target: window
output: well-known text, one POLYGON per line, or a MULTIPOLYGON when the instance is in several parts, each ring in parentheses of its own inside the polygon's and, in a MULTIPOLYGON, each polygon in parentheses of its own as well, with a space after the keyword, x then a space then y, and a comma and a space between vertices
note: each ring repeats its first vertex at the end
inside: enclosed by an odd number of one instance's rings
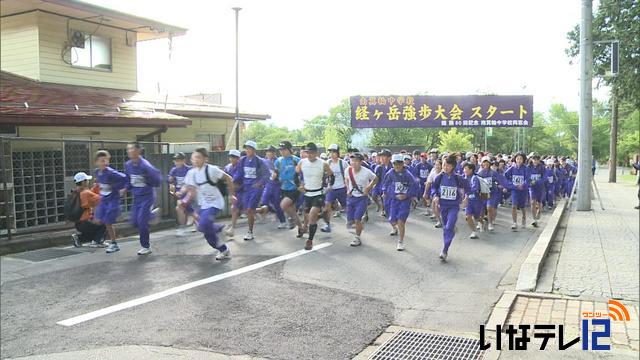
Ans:
POLYGON ((213 134, 203 133, 205 134, 200 133, 195 135, 195 140, 198 142, 205 142, 210 144, 210 150, 217 151, 223 151, 225 148, 225 134, 213 134))
POLYGON ((71 50, 71 63, 74 66, 111 71, 111 39, 106 38, 93 35, 85 34, 85 41, 84 48, 72 47, 71 50))

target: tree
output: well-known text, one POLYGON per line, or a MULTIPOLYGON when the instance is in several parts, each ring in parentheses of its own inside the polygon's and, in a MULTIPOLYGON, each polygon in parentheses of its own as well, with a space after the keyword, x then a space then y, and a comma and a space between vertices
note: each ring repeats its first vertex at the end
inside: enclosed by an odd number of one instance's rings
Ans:
POLYGON ((373 130, 372 145, 376 146, 397 145, 412 145, 424 147, 425 149, 434 147, 438 142, 438 129, 422 128, 376 128, 373 130))
POLYGON ((299 130, 291 130, 286 127, 279 127, 271 123, 259 122, 252 122, 242 134, 242 141, 251 140, 255 140, 260 150, 261 149, 265 149, 270 145, 277 146, 283 140, 288 140, 295 144, 305 141, 299 130))
POLYGON ((450 153, 453 152, 464 152, 472 150, 473 146, 471 141, 473 138, 473 134, 466 134, 458 132, 457 128, 450 128, 448 132, 440 131, 439 136, 440 142, 439 149, 441 152, 446 151, 450 153))

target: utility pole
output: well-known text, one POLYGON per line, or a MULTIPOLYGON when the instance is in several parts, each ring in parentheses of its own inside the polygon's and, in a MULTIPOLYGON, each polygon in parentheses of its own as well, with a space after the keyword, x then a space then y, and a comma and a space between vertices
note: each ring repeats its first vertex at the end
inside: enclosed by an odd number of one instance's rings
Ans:
POLYGON ((577 211, 587 211, 591 210, 591 181, 592 137, 592 69, 593 65, 592 44, 592 0, 582 0, 580 35, 580 106, 578 160, 579 175, 577 181, 577 211))
POLYGON ((235 111, 235 126, 234 124, 235 132, 235 148, 240 150, 240 135, 239 110, 239 106, 238 75, 238 23, 240 7, 231 8, 235 11, 235 89, 236 100, 235 111))
POLYGON ((611 100, 612 120, 611 124, 610 145, 610 155, 609 178, 609 182, 614 184, 617 180, 617 145, 618 123, 618 103, 616 97, 616 91, 615 84, 613 84, 612 89, 611 100))

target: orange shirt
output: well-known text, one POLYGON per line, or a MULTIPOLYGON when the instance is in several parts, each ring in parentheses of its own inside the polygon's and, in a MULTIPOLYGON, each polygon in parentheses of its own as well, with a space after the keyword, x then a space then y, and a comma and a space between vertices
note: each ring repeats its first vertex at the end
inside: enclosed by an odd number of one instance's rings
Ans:
POLYGON ((79 221, 81 222, 93 219, 93 213, 94 209, 100 201, 100 195, 91 190, 83 190, 80 194, 81 207, 85 210, 84 211, 79 221))

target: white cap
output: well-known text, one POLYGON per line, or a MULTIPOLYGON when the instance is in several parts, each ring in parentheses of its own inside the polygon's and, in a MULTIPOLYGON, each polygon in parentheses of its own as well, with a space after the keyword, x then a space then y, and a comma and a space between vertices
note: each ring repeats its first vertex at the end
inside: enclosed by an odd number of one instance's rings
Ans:
POLYGON ((241 157, 241 152, 239 150, 235 149, 229 151, 229 156, 232 156, 241 157))
POLYGON ((472 158, 470 157, 474 154, 472 152, 468 152, 466 153, 466 157, 467 159, 472 158))
POLYGON ((377 152, 374 152, 370 155, 373 157, 377 157, 378 156, 377 152))
POLYGON ((323 152, 323 153, 320 154, 320 158, 322 159, 326 159, 328 158, 327 154, 323 152))
POLYGON ((481 163, 486 161, 491 162, 490 159, 490 157, 486 156, 484 156, 481 161, 481 163))
POLYGON ((546 160, 546 165, 552 165, 554 164, 554 160, 550 158, 546 160))
POLYGON ((393 154, 392 157, 392 162, 404 162, 404 155, 402 154, 393 154))
POLYGON ((405 154, 404 156, 404 160, 412 160, 412 156, 408 154, 405 154))
POLYGON ((79 172, 74 175, 74 179, 75 183, 79 183, 86 180, 91 180, 92 178, 93 177, 88 175, 84 172, 79 172))
POLYGON ((330 144, 328 148, 329 151, 337 151, 339 150, 339 146, 336 144, 330 144))
POLYGON ((254 149, 254 150, 257 149, 257 145, 255 141, 249 140, 245 142, 244 147, 250 147, 254 149))

